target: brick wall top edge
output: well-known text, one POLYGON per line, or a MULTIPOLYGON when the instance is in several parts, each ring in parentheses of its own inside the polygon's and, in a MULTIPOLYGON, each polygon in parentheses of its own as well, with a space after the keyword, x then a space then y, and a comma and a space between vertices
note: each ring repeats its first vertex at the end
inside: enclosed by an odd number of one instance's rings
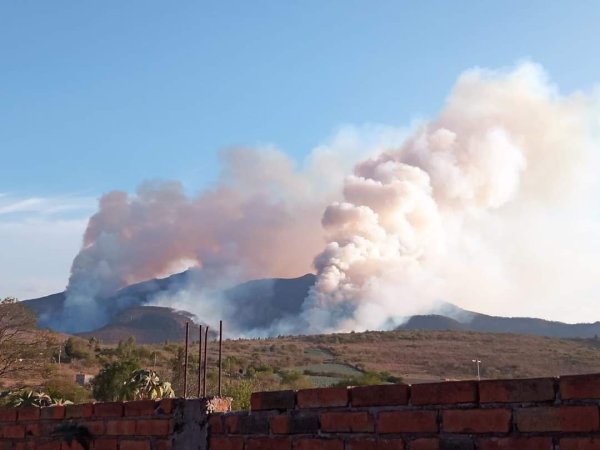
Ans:
POLYGON ((266 410, 276 410, 281 409, 286 410, 294 408, 296 403, 296 392, 292 390, 288 390, 284 391, 277 391, 257 392, 251 394, 251 410, 255 411, 266 410))
POLYGON ((232 399, 227 397, 212 396, 204 398, 170 398, 151 400, 96 402, 81 403, 65 405, 53 405, 41 407, 31 406, 10 407, 6 406, 0 406, 0 422, 20 420, 27 420, 63 418, 66 414, 67 418, 86 417, 116 417, 123 416, 124 411, 141 413, 141 415, 150 414, 170 414, 177 406, 187 402, 201 402, 207 405, 207 409, 217 412, 227 412, 232 399))
POLYGON ((575 375, 563 376, 559 378, 559 387, 561 399, 565 400, 576 399, 591 399, 600 398, 600 374, 596 373, 594 374, 575 375))
POLYGON ((530 402, 553 402, 556 396, 555 387, 556 378, 531 378, 529 379, 486 380, 482 380, 479 384, 480 403, 507 403, 530 402))
MULTIPOLYGON (((410 400, 411 404, 426 404, 483 403, 509 403, 551 401, 555 398, 554 383, 558 380, 563 399, 600 398, 600 374, 571 375, 559 377, 543 377, 506 379, 445 381, 411 385, 399 384, 347 387, 351 406, 382 406, 394 404, 402 405, 407 404, 402 395, 396 397, 394 402, 390 397, 382 398, 374 395, 376 390, 388 391, 406 389, 408 397, 418 394, 410 400), (453 387, 461 388, 463 394, 456 398, 447 392, 453 387), (363 404, 362 397, 369 398, 368 404, 363 404), (432 393, 440 396, 437 401, 431 397, 432 393)), ((331 388, 315 388, 313 389, 296 391, 272 391, 256 392, 252 394, 251 409, 255 411, 274 409, 293 409, 297 407, 320 407, 318 405, 306 402, 304 397, 316 398, 321 391, 326 398, 334 392, 331 388)), ((344 396, 339 391, 335 391, 337 399, 344 396)))
POLYGON ((411 386, 411 403, 414 405, 439 404, 448 404, 477 403, 478 382, 473 380, 467 380, 465 381, 452 381, 437 383, 416 384, 411 386))

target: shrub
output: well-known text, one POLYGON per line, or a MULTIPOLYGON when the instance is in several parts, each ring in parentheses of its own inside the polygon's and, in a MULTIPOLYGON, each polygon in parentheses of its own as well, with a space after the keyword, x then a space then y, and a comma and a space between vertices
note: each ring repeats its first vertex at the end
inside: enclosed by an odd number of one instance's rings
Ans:
POLYGON ((140 368, 137 361, 133 360, 120 361, 105 363, 103 367, 91 383, 93 388, 93 395, 96 400, 105 401, 115 401, 124 398, 125 394, 125 383, 131 378, 131 374, 140 368))
POLYGON ((83 403, 89 401, 92 397, 91 392, 78 384, 68 376, 63 374, 54 376, 44 383, 44 389, 52 398, 63 398, 74 403, 83 403))

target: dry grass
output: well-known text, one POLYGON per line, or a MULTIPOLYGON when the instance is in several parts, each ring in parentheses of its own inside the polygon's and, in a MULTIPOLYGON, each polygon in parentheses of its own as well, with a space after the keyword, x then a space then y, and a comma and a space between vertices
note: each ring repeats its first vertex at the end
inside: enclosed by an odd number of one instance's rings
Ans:
POLYGON ((224 353, 254 364, 261 363, 278 368, 292 368, 330 362, 350 365, 360 369, 379 372, 386 371, 403 378, 409 382, 446 379, 465 379, 475 377, 475 368, 472 360, 476 358, 482 360, 482 377, 489 378, 540 377, 583 373, 600 372, 600 342, 595 340, 576 340, 505 334, 449 331, 393 331, 278 338, 267 340, 248 340, 228 341, 224 343, 224 353))
MULTIPOLYGON (((482 360, 482 378, 497 378, 538 377, 600 372, 600 341, 592 339, 575 340, 518 335, 453 331, 410 331, 373 332, 260 339, 226 340, 223 344, 225 377, 238 377, 241 370, 244 374, 249 370, 294 370, 302 372, 308 368, 314 384, 323 385, 334 383, 356 369, 363 371, 388 372, 410 383, 449 379, 466 379, 475 377, 475 366, 471 361, 476 358, 482 360)), ((143 346, 153 355, 142 361, 142 365, 155 369, 166 379, 172 374, 172 361, 181 343, 143 346)), ((59 366, 50 363, 50 371, 67 374, 73 377, 78 372, 96 374, 100 367, 99 361, 74 361, 59 366)), ((209 367, 217 368, 217 344, 212 340, 209 345, 209 367)), ((190 361, 197 360, 197 344, 193 343, 190 349, 190 361)), ((42 382, 45 375, 41 373, 39 378, 28 380, 34 385, 42 382)), ((8 386, 20 381, 4 379, 1 384, 8 386)))

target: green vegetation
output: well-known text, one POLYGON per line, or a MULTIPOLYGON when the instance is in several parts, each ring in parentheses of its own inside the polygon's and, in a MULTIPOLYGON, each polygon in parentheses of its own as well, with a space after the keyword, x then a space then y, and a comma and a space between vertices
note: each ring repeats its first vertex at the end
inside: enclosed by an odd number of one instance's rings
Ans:
POLYGON ((92 400, 92 394, 90 390, 83 387, 76 383, 74 379, 63 373, 56 373, 44 383, 43 389, 47 394, 53 398, 62 398, 75 403, 84 403, 92 400))
POLYGON ((24 379, 28 376, 40 370, 44 364, 49 348, 53 343, 50 334, 36 329, 36 318, 31 311, 21 304, 13 297, 0 298, 0 381, 18 373, 20 378, 24 379))
POLYGON ((124 390, 126 400, 135 400, 165 398, 171 398, 175 396, 175 394, 169 382, 161 381, 157 373, 151 370, 140 369, 133 372, 130 377, 125 383, 124 390))
POLYGON ((15 391, 6 391, 0 395, 0 405, 11 407, 33 406, 40 407, 71 404, 73 402, 57 397, 53 397, 45 392, 37 392, 30 390, 19 390, 15 391))
POLYGON ((106 362, 92 383, 93 391, 93 396, 96 400, 105 401, 115 401, 127 398, 128 392, 126 384, 131 378, 132 373, 140 369, 138 362, 133 360, 123 360, 125 361, 106 362))
POLYGON ((343 379, 333 385, 337 387, 356 386, 374 385, 383 384, 393 384, 402 383, 402 378, 392 375, 387 372, 366 372, 358 376, 343 379))
MULTIPOLYGON (((259 391, 297 389, 326 386, 351 386, 405 382, 409 383, 475 377, 475 368, 471 361, 476 357, 484 362, 481 368, 483 378, 533 377, 596 372, 600 371, 600 346, 597 339, 561 339, 540 337, 455 331, 403 331, 381 332, 372 331, 363 333, 229 340, 223 342, 222 394, 234 398, 233 409, 249 409, 251 392, 259 391)), ((114 345, 106 345, 94 338, 66 337, 35 328, 32 314, 12 299, 5 299, 0 304, 0 403, 9 404, 42 404, 49 401, 78 403, 93 400, 108 400, 154 398, 184 395, 184 367, 185 353, 182 343, 167 342, 163 344, 139 345, 131 337, 114 345), (77 384, 74 379, 78 374, 96 378, 84 386, 77 384)), ((207 395, 216 395, 218 390, 218 347, 212 339, 208 344, 207 395)), ((199 364, 197 342, 191 342, 188 356, 187 397, 198 395, 198 378, 199 364)))

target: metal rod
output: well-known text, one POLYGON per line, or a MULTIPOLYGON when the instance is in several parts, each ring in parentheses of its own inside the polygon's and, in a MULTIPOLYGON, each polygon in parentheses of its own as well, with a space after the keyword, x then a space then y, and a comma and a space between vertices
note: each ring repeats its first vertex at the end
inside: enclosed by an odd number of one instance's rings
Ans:
POLYGON ((201 391, 202 369, 202 325, 200 325, 199 328, 199 337, 198 358, 198 381, 197 392, 197 396, 199 399, 201 395, 201 391))
POLYGON ((221 391, 222 381, 222 340, 223 328, 223 324, 222 320, 220 320, 219 325, 219 340, 218 373, 218 396, 221 397, 222 389, 221 391))
POLYGON ((185 338, 184 361, 184 370, 183 385, 184 383, 183 392, 183 397, 187 399, 187 382, 188 362, 188 358, 189 336, 189 322, 186 322, 185 327, 185 338))
POLYGON ((204 373, 203 378, 203 397, 206 397, 207 393, 206 389, 207 375, 207 352, 208 334, 209 328, 207 325, 205 329, 204 342, 204 362, 203 369, 204 373))

